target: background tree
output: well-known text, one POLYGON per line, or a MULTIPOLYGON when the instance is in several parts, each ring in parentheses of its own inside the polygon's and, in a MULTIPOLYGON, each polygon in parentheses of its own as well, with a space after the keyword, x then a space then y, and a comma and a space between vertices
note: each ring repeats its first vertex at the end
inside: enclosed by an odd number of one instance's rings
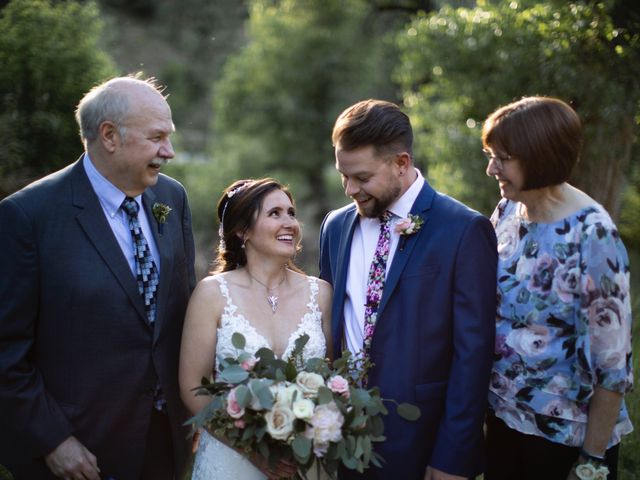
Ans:
POLYGON ((404 90, 404 101, 418 128, 418 155, 429 162, 429 173, 439 187, 488 213, 497 201, 495 183, 484 177, 485 161, 480 151, 480 124, 492 110, 523 96, 539 94, 559 97, 571 103, 581 116, 585 131, 585 143, 581 162, 575 170, 572 181, 604 205, 615 219, 618 215, 638 128, 636 118, 640 97, 640 38, 637 32, 615 27, 605 5, 600 3, 535 2, 531 1, 493 2, 478 0, 477 7, 456 9, 446 6, 433 15, 419 14, 397 39, 403 57, 396 77, 404 90))
POLYGON ((45 0, 13 0, 0 11, 0 121, 0 179, 0 195, 4 196, 28 181, 57 169, 78 157, 82 149, 74 116, 74 109, 83 94, 95 84, 116 72, 115 65, 100 46, 102 24, 95 4, 91 2, 81 4, 74 1, 52 3, 45 0))
POLYGON ((392 66, 391 43, 385 43, 383 34, 393 21, 380 22, 375 3, 358 0, 294 1, 290 0, 274 1, 255 0, 250 3, 250 16, 247 27, 247 44, 227 62, 214 99, 214 161, 225 161, 239 166, 244 176, 275 175, 297 185, 297 195, 302 204, 313 205, 313 211, 305 217, 317 224, 329 207, 335 205, 336 196, 325 180, 325 172, 330 171, 336 186, 339 180, 333 169, 333 154, 330 136, 333 123, 340 111, 354 101, 371 96, 393 97, 395 92, 389 79, 392 66))

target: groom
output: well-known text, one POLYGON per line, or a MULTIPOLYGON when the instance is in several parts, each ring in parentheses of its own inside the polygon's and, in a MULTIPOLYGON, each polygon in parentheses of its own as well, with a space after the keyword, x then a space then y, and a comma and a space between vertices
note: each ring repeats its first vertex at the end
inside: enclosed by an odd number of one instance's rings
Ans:
POLYGON ((385 441, 377 450, 384 459, 383 468, 370 468, 362 475, 343 469, 340 479, 464 479, 480 473, 483 448, 483 424, 493 351, 496 302, 496 241, 493 229, 488 219, 453 199, 433 190, 412 163, 412 130, 408 117, 393 103, 367 99, 348 108, 336 120, 332 138, 335 149, 336 167, 341 176, 345 194, 353 200, 352 204, 329 213, 322 224, 320 236, 321 277, 333 284, 334 294, 332 335, 334 352, 347 348, 354 353, 362 351, 375 364, 369 373, 368 386, 380 386, 382 397, 412 403, 421 409, 419 421, 409 422, 391 412, 385 419, 385 441))
POLYGON ((174 129, 169 106, 153 81, 121 76, 96 87, 82 99, 76 112, 86 152, 78 161, 0 201, 0 391, 0 463, 12 470, 16 479, 36 480, 53 478, 138 480, 175 478, 187 455, 186 432, 182 424, 188 415, 179 398, 177 372, 182 325, 189 295, 194 285, 194 249, 189 208, 184 188, 177 182, 158 172, 175 155, 169 138, 174 129))

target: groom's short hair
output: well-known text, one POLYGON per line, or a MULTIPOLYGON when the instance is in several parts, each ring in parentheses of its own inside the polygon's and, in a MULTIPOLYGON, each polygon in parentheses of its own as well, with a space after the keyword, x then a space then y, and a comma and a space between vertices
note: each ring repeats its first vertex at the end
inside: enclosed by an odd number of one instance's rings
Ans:
POLYGON ((368 146, 373 146, 377 154, 394 153, 405 151, 412 155, 413 132, 409 118, 396 104, 387 101, 372 99, 367 99, 359 102, 349 107, 342 112, 336 121, 333 129, 332 140, 334 146, 338 146, 343 150, 349 151, 368 146))

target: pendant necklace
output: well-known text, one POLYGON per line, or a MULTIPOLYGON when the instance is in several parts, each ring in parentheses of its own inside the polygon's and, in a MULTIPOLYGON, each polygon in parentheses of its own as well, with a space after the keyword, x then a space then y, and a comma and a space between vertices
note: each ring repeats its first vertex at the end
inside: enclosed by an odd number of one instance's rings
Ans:
POLYGON ((282 279, 275 287, 270 288, 264 283, 253 276, 247 268, 246 270, 251 278, 263 286, 264 286, 267 291, 267 295, 266 299, 271 309, 273 314, 275 314, 278 306, 279 298, 278 296, 271 293, 276 289, 281 285, 282 285, 286 278, 286 269, 282 279))

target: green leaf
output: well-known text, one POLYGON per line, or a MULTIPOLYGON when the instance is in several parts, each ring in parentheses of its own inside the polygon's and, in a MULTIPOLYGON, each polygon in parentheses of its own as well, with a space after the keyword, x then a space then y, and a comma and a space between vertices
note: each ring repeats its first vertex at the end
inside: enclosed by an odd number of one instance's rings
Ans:
POLYGON ((332 401, 333 399, 333 395, 332 391, 328 388, 324 386, 320 386, 318 390, 318 403, 322 405, 322 404, 326 404, 332 401))
POLYGON ((296 357, 302 354, 303 350, 309 339, 309 335, 305 333, 299 337, 295 340, 294 348, 291 355, 292 357, 296 357))
POLYGON ((369 393, 365 389, 357 388, 352 390, 351 401, 353 406, 357 408, 364 408, 369 401, 370 397, 369 393))
POLYGON ((373 437, 378 437, 383 435, 384 429, 384 422, 380 416, 374 416, 369 418, 369 428, 371 433, 373 437))
POLYGON ((360 415, 356 417, 355 417, 351 423, 350 422, 350 427, 353 429, 359 429, 365 426, 367 421, 367 416, 365 415, 360 415))
POLYGON ((362 438, 363 438, 360 434, 356 439, 356 447, 354 451, 354 457, 357 458, 361 457, 364 452, 362 442, 362 438))
POLYGON ((294 439, 292 443, 292 448, 297 460, 302 463, 306 463, 309 459, 311 452, 312 444, 311 440, 307 438, 302 435, 297 435, 294 439))
POLYGON ((256 357, 260 359, 265 362, 270 362, 276 360, 275 355, 273 351, 268 348, 263 347, 259 349, 256 353, 256 357))
POLYGON ((269 460, 270 456, 270 451, 268 443, 265 441, 260 441, 258 444, 258 450, 261 455, 266 459, 269 460))
POLYGON ((246 342, 245 337, 241 334, 237 332, 234 332, 232 336, 232 345, 236 348, 240 350, 244 349, 246 344, 246 342))
POLYGON ((400 403, 397 408, 397 413, 403 418, 410 421, 414 421, 420 418, 421 414, 420 409, 412 404, 406 403, 400 403))
POLYGON ((254 389, 254 394, 257 396, 259 401, 262 408, 268 410, 273 406, 274 401, 274 397, 269 388, 261 384, 255 391, 254 389))
POLYGON ((363 461, 366 466, 370 463, 372 451, 373 451, 372 446, 371 440, 369 436, 364 436, 363 439, 362 443, 363 453, 363 461))
POLYGON ((295 379, 298 373, 296 368, 294 364, 292 362, 288 362, 286 367, 285 370, 285 374, 286 380, 291 382, 295 381, 295 379))
POLYGON ((345 466, 346 467, 353 470, 357 468, 357 460, 353 457, 351 457, 347 455, 343 455, 342 458, 342 462, 345 466))
POLYGON ((235 394, 236 400, 239 406, 243 408, 247 407, 250 403, 252 398, 250 390, 244 385, 239 385, 236 389, 235 394))
POLYGON ((221 373, 220 371, 219 379, 224 382, 236 385, 242 382, 247 379, 249 375, 248 372, 238 365, 232 365, 224 369, 221 373))

